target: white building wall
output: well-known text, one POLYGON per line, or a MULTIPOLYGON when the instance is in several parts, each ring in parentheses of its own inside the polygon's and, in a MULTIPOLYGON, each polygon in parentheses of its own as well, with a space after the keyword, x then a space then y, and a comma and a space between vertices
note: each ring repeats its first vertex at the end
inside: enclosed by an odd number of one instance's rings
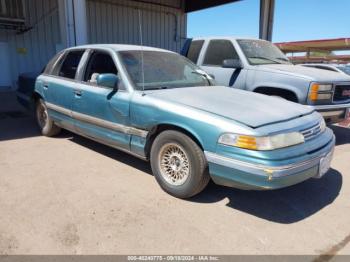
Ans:
POLYGON ((186 37, 187 19, 182 7, 182 0, 154 0, 148 1, 152 3, 145 3, 146 1, 124 0, 87 0, 88 34, 90 43, 107 43, 140 44, 139 23, 139 9, 141 12, 141 18, 143 35, 143 45, 158 47, 176 51, 180 51, 186 37))
POLYGON ((25 72, 38 72, 44 67, 47 62, 56 52, 56 46, 60 44, 60 35, 58 15, 58 7, 57 0, 24 0, 25 6, 25 11, 27 19, 27 23, 28 31, 20 32, 14 30, 0 29, 0 42, 8 43, 10 59, 10 72, 12 81, 12 85, 14 88, 19 74, 25 72))

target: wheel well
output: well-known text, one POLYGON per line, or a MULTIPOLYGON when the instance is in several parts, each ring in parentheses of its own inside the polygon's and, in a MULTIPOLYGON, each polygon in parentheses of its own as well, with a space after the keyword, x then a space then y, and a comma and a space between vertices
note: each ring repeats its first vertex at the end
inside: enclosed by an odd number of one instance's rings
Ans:
POLYGON ((287 100, 294 102, 298 102, 298 98, 296 94, 292 91, 284 89, 271 87, 259 87, 255 89, 254 92, 267 95, 274 96, 279 96, 287 100))
POLYGON ((35 111, 36 106, 36 102, 40 99, 42 99, 42 97, 39 93, 35 92, 32 94, 31 100, 31 104, 30 102, 31 106, 31 110, 34 111, 35 111))
POLYGON ((181 127, 175 125, 167 124, 161 124, 156 126, 151 129, 150 134, 145 147, 146 157, 149 158, 151 149, 154 141, 157 136, 161 133, 167 130, 172 130, 180 132, 186 135, 192 139, 202 150, 204 150, 203 147, 197 138, 191 133, 185 129, 181 127))
POLYGON ((32 96, 32 100, 35 102, 39 99, 43 98, 42 97, 39 93, 35 92, 34 92, 32 96))

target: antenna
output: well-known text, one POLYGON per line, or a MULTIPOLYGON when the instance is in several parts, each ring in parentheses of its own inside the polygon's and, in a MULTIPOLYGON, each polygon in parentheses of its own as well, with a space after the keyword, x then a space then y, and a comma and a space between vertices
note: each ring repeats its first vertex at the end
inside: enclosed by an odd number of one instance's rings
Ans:
POLYGON ((139 33, 140 37, 141 53, 141 65, 142 83, 142 95, 145 95, 144 91, 145 89, 145 82, 144 65, 144 55, 143 44, 143 40, 142 33, 143 35, 142 28, 142 24, 141 20, 142 18, 141 11, 142 10, 138 9, 139 23, 139 33))

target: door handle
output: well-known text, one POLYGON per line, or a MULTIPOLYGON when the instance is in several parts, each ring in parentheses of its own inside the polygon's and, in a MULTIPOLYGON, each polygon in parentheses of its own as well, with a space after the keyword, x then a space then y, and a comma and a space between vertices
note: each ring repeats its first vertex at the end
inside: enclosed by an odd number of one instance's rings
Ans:
POLYGON ((80 90, 74 90, 74 92, 75 96, 79 96, 78 97, 82 96, 82 91, 80 90))
POLYGON ((43 87, 46 91, 47 90, 49 86, 48 87, 48 83, 43 83, 43 87))

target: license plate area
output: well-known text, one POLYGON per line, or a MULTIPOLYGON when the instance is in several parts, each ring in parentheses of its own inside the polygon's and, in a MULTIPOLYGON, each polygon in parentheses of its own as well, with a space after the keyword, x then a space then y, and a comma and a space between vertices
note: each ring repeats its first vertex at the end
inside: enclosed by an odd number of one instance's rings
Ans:
POLYGON ((330 169, 331 163, 333 156, 333 151, 331 151, 325 156, 320 159, 319 166, 318 175, 314 177, 316 178, 320 178, 324 176, 328 171, 330 169))

